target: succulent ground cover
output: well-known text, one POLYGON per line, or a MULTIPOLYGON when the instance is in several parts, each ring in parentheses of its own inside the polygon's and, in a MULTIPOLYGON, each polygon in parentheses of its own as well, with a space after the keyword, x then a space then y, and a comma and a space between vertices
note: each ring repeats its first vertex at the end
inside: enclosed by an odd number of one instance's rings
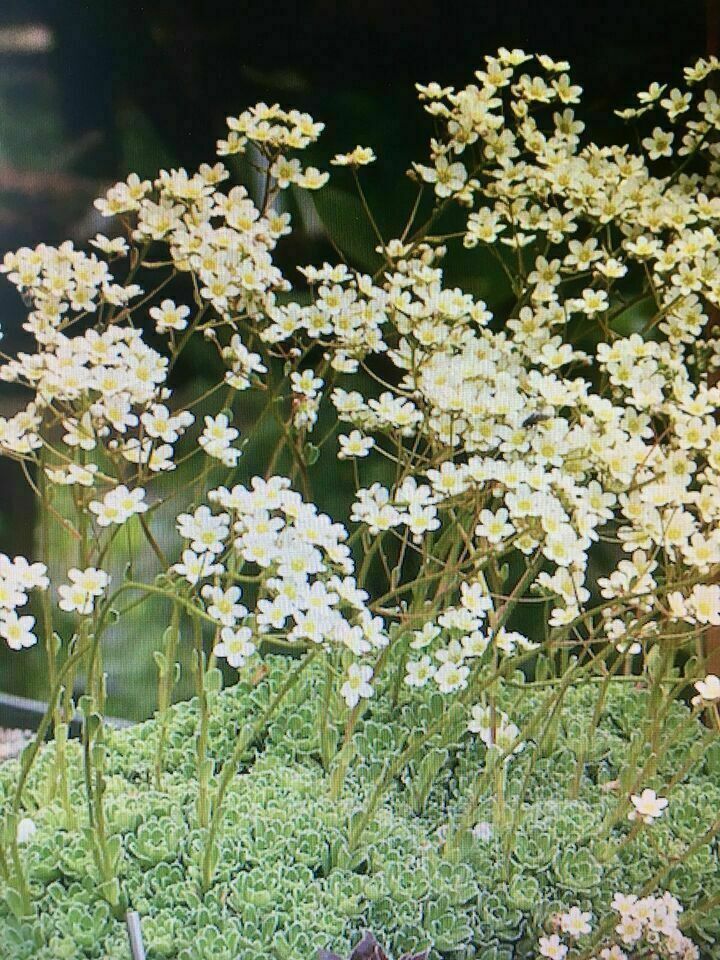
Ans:
MULTIPOLYGON (((595 683, 569 689, 561 710, 504 772, 501 792, 493 780, 466 812, 487 759, 486 745, 466 731, 467 716, 449 716, 423 758, 403 775, 376 806, 359 843, 350 848, 347 831, 370 796, 378 774, 414 732, 448 709, 439 693, 424 692, 396 705, 380 696, 354 737, 347 792, 339 802, 330 797, 330 779, 322 766, 317 707, 324 675, 311 667, 279 710, 263 739, 243 756, 227 796, 217 869, 209 891, 199 890, 203 841, 195 818, 196 769, 191 747, 199 713, 197 701, 172 707, 161 786, 154 783, 159 720, 107 734, 104 780, 107 837, 116 852, 123 897, 141 914, 149 959, 216 960, 311 957, 319 947, 349 953, 361 929, 372 929, 391 956, 430 947, 433 957, 536 958, 539 937, 552 932, 554 916, 576 907, 606 919, 615 893, 660 888, 678 896, 685 907, 683 928, 712 957, 719 956, 720 898, 717 839, 696 842, 711 825, 720 800, 720 751, 684 705, 674 704, 661 731, 669 746, 656 773, 660 784, 685 773, 669 793, 670 812, 649 831, 640 831, 627 816, 627 756, 634 753, 638 767, 648 760, 637 735, 646 719, 647 692, 615 680, 602 693, 595 683)), ((35 766, 27 790, 27 813, 37 829, 20 848, 39 909, 35 921, 22 920, 4 906, 0 921, 7 957, 31 960, 127 958, 126 931, 98 889, 90 837, 67 822, 61 802, 49 800, 57 753, 48 745, 35 766)), ((211 755, 218 764, 231 755, 241 720, 257 718, 291 666, 283 657, 271 661, 269 675, 258 684, 248 675, 231 689, 212 695, 211 755)), ((543 691, 520 682, 504 688, 499 701, 522 721, 543 703, 543 691)), ((70 793, 80 821, 83 817, 81 747, 70 745, 70 793)), ((13 761, 0 770, 3 797, 11 795, 17 771, 13 761)))

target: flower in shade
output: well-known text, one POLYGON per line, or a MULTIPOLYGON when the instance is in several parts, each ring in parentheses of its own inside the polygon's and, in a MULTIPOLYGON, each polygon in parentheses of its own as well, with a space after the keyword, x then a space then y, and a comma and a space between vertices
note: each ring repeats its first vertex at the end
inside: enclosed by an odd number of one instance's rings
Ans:
POLYGON ((699 680, 694 684, 695 688, 698 692, 698 696, 693 699, 693 704, 703 703, 701 702, 710 703, 720 700, 720 678, 713 674, 708 674, 704 680, 699 680))
POLYGON ((646 824, 651 824, 658 818, 663 815, 665 809, 668 805, 668 799, 658 796, 654 790, 645 788, 640 795, 631 795, 630 799, 635 809, 628 814, 628 819, 634 820, 638 818, 642 819, 646 824))

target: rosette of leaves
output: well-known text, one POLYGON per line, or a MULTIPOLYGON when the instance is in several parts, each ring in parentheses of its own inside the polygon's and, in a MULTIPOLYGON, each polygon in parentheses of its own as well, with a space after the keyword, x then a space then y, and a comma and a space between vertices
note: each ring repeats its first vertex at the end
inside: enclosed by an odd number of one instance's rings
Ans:
POLYGON ((235 960, 240 955, 242 938, 239 929, 223 924, 218 924, 210 914, 204 912, 200 918, 204 923, 194 939, 193 943, 180 952, 178 960, 235 960))
POLYGON ((555 863, 555 871, 561 886, 566 888, 573 893, 585 893, 602 882, 603 876, 602 867, 588 848, 574 849, 570 846, 555 863))
POLYGON ((129 850, 142 866, 151 867, 163 862, 171 862, 179 858, 181 854, 185 831, 185 825, 172 817, 168 816, 163 816, 141 823, 129 842, 129 850))

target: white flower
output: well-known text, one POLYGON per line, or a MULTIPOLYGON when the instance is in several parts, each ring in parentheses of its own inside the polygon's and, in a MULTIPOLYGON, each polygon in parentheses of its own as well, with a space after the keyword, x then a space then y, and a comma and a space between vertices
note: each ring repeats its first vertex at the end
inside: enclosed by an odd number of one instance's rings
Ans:
POLYGON ((26 817, 21 819, 20 819, 17 825, 17 843, 21 845, 27 843, 37 831, 37 827, 32 819, 26 817))
POLYGON ((227 514, 213 515, 207 506, 202 505, 192 514, 182 514, 177 517, 177 524, 180 534, 183 538, 191 540, 190 548, 199 554, 206 552, 218 554, 224 550, 224 541, 229 531, 229 518, 227 514))
POLYGON ((247 608, 238 602, 242 593, 239 587, 232 586, 225 590, 218 586, 213 586, 206 584, 201 591, 201 595, 209 604, 207 610, 208 614, 219 623, 228 626, 233 626, 237 621, 248 614, 247 608))
POLYGON ((467 683, 467 679, 469 675, 469 668, 449 660, 444 662, 436 672, 434 678, 441 693, 451 693, 464 688, 467 683))
POLYGON ((590 921, 593 915, 589 912, 583 912, 576 906, 574 906, 565 914, 560 915, 560 925, 563 932, 575 938, 582 936, 591 932, 591 926, 590 921))
POLYGON ((98 233, 95 238, 87 241, 93 246, 99 249, 109 256, 124 256, 130 251, 127 243, 123 237, 117 237, 110 239, 103 235, 98 233))
POLYGON ((633 820, 639 817, 647 824, 651 824, 658 818, 663 815, 665 809, 668 805, 668 799, 658 796, 654 790, 645 788, 640 795, 631 795, 630 799, 635 809, 628 814, 628 819, 633 820))
POLYGON ((487 821, 480 821, 472 828, 472 837, 478 841, 487 842, 491 840, 494 832, 492 824, 487 821))
POLYGON ((353 430, 349 435, 339 435, 338 439, 341 448, 337 458, 342 459, 367 456, 375 443, 373 437, 366 437, 357 430, 353 430))
POLYGON ((695 584, 688 600, 688 604, 694 620, 701 624, 720 625, 720 585, 714 584, 709 585, 695 584))
POLYGON ((233 628, 228 625, 221 630, 221 642, 216 645, 213 652, 218 657, 226 659, 230 665, 238 670, 255 651, 255 645, 251 642, 252 632, 248 627, 233 628))
POLYGON ((531 641, 518 631, 509 631, 502 627, 495 635, 495 644, 499 649, 508 654, 513 654, 518 646, 525 650, 531 650, 537 648, 538 644, 531 641))
POLYGON ((190 308, 183 305, 177 306, 171 299, 164 299, 159 307, 154 307, 149 310, 150 317, 155 320, 157 333, 164 333, 170 330, 179 331, 186 329, 188 323, 187 318, 190 314, 190 308))
POLYGON ((277 180, 277 186, 281 189, 285 189, 294 183, 299 183, 302 177, 302 173, 300 161, 295 158, 289 159, 281 155, 277 157, 270 168, 270 174, 277 180))
POLYGON ((72 462, 56 470, 50 467, 45 467, 45 473, 52 483, 62 485, 71 486, 76 484, 87 487, 93 486, 94 480, 94 476, 98 469, 96 464, 92 464, 81 465, 72 462))
POLYGON ((422 649, 429 645, 435 639, 440 635, 441 629, 436 623, 429 621, 419 630, 412 631, 413 639, 410 643, 411 649, 422 649))
MULTIPOLYGON (((7 555, 0 553, 0 577, 6 581, 15 582, 22 590, 45 589, 49 586, 49 580, 47 576, 47 567, 44 563, 38 562, 31 563, 25 557, 15 556, 11 562, 7 555)), ((1 601, 0 606, 4 606, 1 601)))
POLYGON ((467 171, 463 164, 458 162, 450 163, 445 155, 439 155, 435 161, 435 166, 431 167, 415 164, 415 169, 424 181, 435 185, 434 189, 437 196, 441 198, 446 198, 462 189, 467 179, 467 171))
POLYGON ((432 504, 423 507, 413 504, 409 508, 407 515, 403 518, 413 536, 414 543, 422 543, 423 535, 429 531, 435 530, 440 527, 440 520, 437 515, 437 508, 432 504))
POLYGON ((167 406, 163 404, 153 404, 149 410, 142 414, 141 421, 147 436, 160 439, 168 444, 175 443, 188 427, 192 425, 195 417, 188 411, 183 411, 173 416, 167 406))
POLYGON ((582 293, 582 298, 574 302, 576 309, 584 313, 588 316, 593 316, 597 313, 606 311, 609 306, 609 300, 606 292, 602 290, 595 290, 591 288, 586 288, 582 293))
POLYGON ((301 373, 295 372, 291 373, 291 386, 293 391, 304 395, 308 397, 315 397, 318 391, 322 388, 324 382, 321 378, 316 377, 312 369, 307 369, 301 373))
POLYGON ((435 669, 431 661, 430 657, 426 655, 420 659, 415 661, 409 660, 406 666, 406 673, 405 682, 408 686, 415 687, 423 687, 427 682, 435 673, 435 669))
POLYGON ((122 448, 122 455, 130 462, 147 465, 151 471, 156 472, 168 471, 176 468, 173 461, 174 451, 171 445, 167 444, 156 445, 150 438, 146 438, 141 442, 137 437, 131 437, 122 448))
POLYGON ((109 575, 105 571, 90 567, 83 570, 73 568, 68 571, 69 584, 58 586, 59 605, 60 609, 69 612, 75 611, 82 615, 87 615, 93 612, 95 599, 102 596, 110 581, 109 575))
POLYGON ((296 180, 297 185, 305 189, 319 189, 326 184, 329 179, 329 173, 320 171, 314 167, 307 167, 301 176, 296 180))
POLYGON ((539 950, 542 957, 548 958, 548 960, 563 960, 568 952, 568 948, 562 942, 556 933, 548 937, 541 937, 539 941, 539 950))
POLYGON ((372 697, 374 690, 369 681, 373 678, 373 671, 370 666, 357 664, 350 664, 348 671, 348 678, 342 686, 340 692, 348 707, 352 709, 356 706, 361 698, 366 699, 372 697))
POLYGON ((357 146, 354 150, 348 153, 335 155, 331 161, 332 165, 343 166, 362 166, 367 165, 375 161, 376 157, 372 148, 357 146))
POLYGON ((674 134, 670 132, 664 131, 659 127, 655 127, 650 137, 643 139, 642 144, 647 151, 650 159, 656 160, 662 157, 668 157, 672 156, 672 143, 674 139, 674 134))
POLYGON ((63 436, 63 442, 71 447, 78 447, 83 450, 89 451, 94 449, 97 442, 91 416, 86 412, 79 421, 75 419, 69 419, 62 422, 66 432, 63 436))
POLYGON ((461 595, 461 603, 473 616, 484 619, 488 611, 493 609, 493 603, 492 599, 488 594, 486 586, 483 583, 462 581, 460 585, 461 595))
POLYGON ((615 926, 615 930, 625 945, 631 945, 637 942, 642 937, 643 927, 643 923, 638 917, 625 915, 621 917, 620 922, 615 926))
POLYGON ((3 610, 0 614, 0 636, 4 638, 11 649, 17 650, 33 646, 37 641, 37 637, 32 633, 35 622, 35 618, 31 616, 20 616, 13 610, 3 610))
POLYGON ((12 574, 11 571, 7 573, 0 573, 0 611, 5 610, 13 610, 17 607, 22 606, 27 602, 27 594, 22 586, 12 574))
POLYGON ((698 692, 699 696, 693 700, 694 703, 702 701, 710 703, 720 700, 720 677, 709 673, 704 680, 699 680, 694 684, 695 688, 698 692))
POLYGON ((520 731, 516 724, 512 723, 504 712, 496 709, 494 715, 491 707, 477 704, 472 707, 470 720, 467 727, 470 732, 477 733, 488 748, 497 749, 504 753, 520 753, 525 746, 524 742, 518 742, 520 731))
POLYGON ((98 526, 107 526, 114 524, 122 524, 133 515, 144 512, 148 509, 147 505, 144 501, 145 490, 139 487, 131 491, 124 485, 119 485, 106 494, 102 502, 96 501, 90 502, 89 509, 96 514, 98 526))
POLYGON ((205 416, 205 427, 198 440, 199 445, 203 448, 206 454, 220 460, 227 466, 235 466, 240 455, 240 451, 231 447, 232 441, 238 437, 239 431, 229 425, 229 417, 225 414, 219 414, 215 417, 205 416))
POLYGON ((181 560, 173 565, 171 569, 187 580, 190 584, 195 585, 200 580, 223 572, 224 568, 221 564, 215 562, 215 556, 210 552, 200 553, 187 549, 182 552, 181 560))
POLYGON ((636 894, 624 894, 617 892, 614 895, 611 905, 614 910, 622 915, 632 914, 638 899, 636 894))

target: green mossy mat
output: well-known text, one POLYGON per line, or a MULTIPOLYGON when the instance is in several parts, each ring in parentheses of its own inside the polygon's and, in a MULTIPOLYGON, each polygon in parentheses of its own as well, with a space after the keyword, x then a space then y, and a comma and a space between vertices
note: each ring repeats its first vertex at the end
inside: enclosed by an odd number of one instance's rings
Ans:
MULTIPOLYGON (((682 853, 711 825, 720 808, 720 744, 705 749, 706 732, 681 703, 674 704, 661 736, 668 746, 654 782, 671 800, 666 816, 630 840, 621 784, 613 789, 642 733, 646 695, 629 683, 613 683, 607 690, 600 721, 590 743, 586 735, 600 691, 599 683, 570 688, 549 734, 540 743, 530 742, 510 763, 501 820, 491 794, 481 799, 475 820, 495 822, 490 840, 465 836, 452 863, 441 856, 442 837, 457 824, 485 762, 486 748, 456 715, 382 801, 354 852, 347 850, 348 823, 392 755, 410 735, 450 708, 451 700, 421 690, 393 709, 388 695, 373 700, 355 736, 356 751, 340 802, 332 800, 320 758, 318 710, 322 702, 323 672, 309 669, 275 716, 262 742, 245 758, 227 794, 217 870, 212 888, 202 897, 198 882, 202 834, 196 823, 195 702, 179 704, 171 710, 161 790, 153 787, 159 720, 153 720, 125 731, 107 731, 106 829, 120 840, 119 880, 126 899, 141 915, 148 960, 311 960, 320 946, 347 953, 363 928, 371 928, 392 956, 432 943, 434 958, 537 958, 537 938, 552 911, 576 905, 593 911, 595 922, 607 916, 614 891, 638 892, 662 870, 659 888, 671 891, 685 905, 685 932, 703 945, 703 956, 720 959, 720 905, 705 909, 706 899, 720 896, 717 838, 686 857, 682 853), (607 839, 600 839, 601 825, 620 810, 607 839), (667 785, 684 766, 690 769, 669 793, 667 785)), ((72 803, 80 825, 70 832, 59 800, 46 801, 54 764, 54 747, 42 750, 27 785, 25 814, 38 828, 22 851, 37 908, 36 920, 17 919, 0 895, 0 956, 5 960, 128 960, 126 929, 101 898, 89 840, 82 828, 86 817, 79 744, 69 744, 72 803)), ((247 681, 212 697, 209 750, 218 763, 230 754, 238 728, 261 710, 290 667, 284 658, 274 657, 267 678, 255 688, 247 681)), ((518 726, 539 709, 547 690, 529 687, 523 691, 507 685, 500 699, 518 726)), ((14 788, 18 765, 13 761, 0 767, 0 801, 6 803, 14 788)))

